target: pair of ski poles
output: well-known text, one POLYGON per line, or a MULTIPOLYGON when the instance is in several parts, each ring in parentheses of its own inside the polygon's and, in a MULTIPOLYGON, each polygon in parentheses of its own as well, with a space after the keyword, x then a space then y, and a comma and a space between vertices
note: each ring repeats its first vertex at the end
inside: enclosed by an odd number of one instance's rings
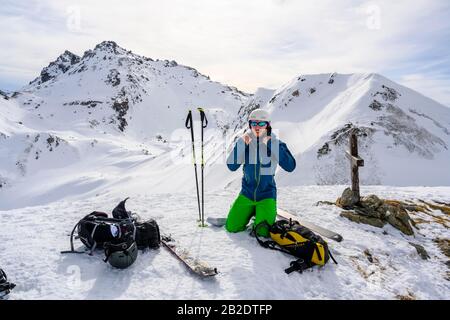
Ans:
POLYGON ((197 196, 199 215, 199 222, 201 227, 205 227, 204 216, 204 167, 205 163, 204 158, 204 128, 206 128, 208 123, 204 110, 201 108, 197 108, 200 114, 201 124, 201 196, 201 207, 200 204, 200 199, 198 177, 197 168, 197 164, 195 151, 194 128, 192 115, 192 111, 189 110, 186 120, 185 125, 187 129, 190 129, 191 133, 191 137, 193 157, 193 162, 194 166, 197 196))

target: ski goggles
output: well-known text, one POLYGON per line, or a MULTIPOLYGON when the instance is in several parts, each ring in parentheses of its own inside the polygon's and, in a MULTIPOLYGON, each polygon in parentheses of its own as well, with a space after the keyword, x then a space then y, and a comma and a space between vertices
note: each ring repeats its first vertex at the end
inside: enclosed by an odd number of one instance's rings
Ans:
POLYGON ((259 126, 260 127, 264 127, 268 125, 269 124, 268 121, 249 121, 250 126, 253 127, 259 126))

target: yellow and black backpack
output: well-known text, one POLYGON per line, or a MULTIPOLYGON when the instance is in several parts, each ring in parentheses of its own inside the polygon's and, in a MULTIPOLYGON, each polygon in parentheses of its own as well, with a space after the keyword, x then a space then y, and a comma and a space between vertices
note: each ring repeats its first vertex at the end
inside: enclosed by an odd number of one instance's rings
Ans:
POLYGON ((289 274, 294 271, 298 271, 301 273, 305 270, 315 265, 323 266, 328 262, 330 258, 337 264, 330 252, 326 241, 321 237, 296 221, 278 220, 271 227, 265 221, 256 226, 255 231, 255 235, 257 240, 263 247, 287 253, 298 258, 297 260, 291 262, 289 268, 285 269, 285 273, 289 274), (271 240, 262 241, 257 234, 257 230, 261 227, 268 228, 270 234, 271 240))

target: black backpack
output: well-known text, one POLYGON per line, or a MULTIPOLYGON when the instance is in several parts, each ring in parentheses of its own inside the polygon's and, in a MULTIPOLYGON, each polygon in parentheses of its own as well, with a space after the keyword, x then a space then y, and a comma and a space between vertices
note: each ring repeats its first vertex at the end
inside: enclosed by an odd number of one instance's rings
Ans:
POLYGON ((5 272, 1 269, 0 270, 0 299, 10 293, 10 289, 11 291, 15 286, 16 285, 7 281, 8 280, 5 272))
POLYGON ((142 250, 148 248, 152 249, 156 249, 160 247, 161 236, 160 235, 159 227, 156 221, 152 219, 142 222, 135 222, 136 230, 136 241, 138 249, 142 250))
POLYGON ((77 225, 77 233, 80 240, 85 246, 93 251, 97 248, 103 248, 106 242, 114 244, 133 242, 135 238, 135 229, 134 222, 130 219, 124 219, 124 220, 112 218, 108 218, 107 214, 95 211, 80 220, 77 225))

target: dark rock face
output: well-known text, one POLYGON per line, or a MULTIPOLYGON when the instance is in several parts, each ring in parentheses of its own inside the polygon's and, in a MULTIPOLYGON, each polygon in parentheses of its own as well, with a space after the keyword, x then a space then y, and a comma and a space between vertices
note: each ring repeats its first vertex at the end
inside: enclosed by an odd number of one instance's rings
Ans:
POLYGON ((413 246, 416 250, 420 257, 424 260, 426 260, 430 258, 429 254, 427 252, 424 247, 418 244, 417 244, 410 242, 408 243, 413 246))
POLYGON ((6 100, 8 100, 9 99, 6 93, 1 90, 0 91, 0 97, 1 97, 6 100))
POLYGON ((383 91, 379 91, 372 95, 375 96, 379 95, 381 96, 383 100, 393 102, 397 100, 401 95, 401 94, 394 89, 386 86, 384 85, 382 85, 382 89, 384 89, 383 91))
POLYGON ((82 101, 76 100, 74 101, 63 103, 64 106, 68 105, 70 106, 79 105, 83 106, 87 106, 87 108, 94 108, 98 105, 96 104, 101 104, 104 102, 100 101, 92 100, 82 101))
POLYGON ((322 147, 318 149, 317 154, 317 159, 319 159, 323 156, 330 154, 332 150, 331 146, 337 146, 346 145, 349 138, 350 130, 355 129, 356 134, 359 140, 362 141, 367 138, 370 138, 374 134, 376 130, 372 128, 363 126, 356 126, 351 122, 346 124, 339 128, 331 134, 330 139, 324 143, 322 147))
POLYGON ((119 120, 119 130, 123 132, 125 128, 128 124, 126 118, 125 120, 125 115, 126 115, 129 108, 129 106, 128 99, 120 100, 122 99, 118 99, 116 100, 115 100, 112 106, 112 108, 116 111, 117 117, 118 122, 119 120))
POLYGON ((379 101, 375 100, 369 105, 369 109, 370 108, 375 111, 379 111, 383 109, 383 103, 382 105, 379 101))
POLYGON ((117 50, 118 46, 116 42, 112 41, 103 41, 95 46, 94 50, 100 50, 107 51, 115 53, 117 53, 117 50))
POLYGON ((319 158, 330 153, 331 149, 329 145, 329 143, 325 143, 317 152, 317 158, 319 158))
POLYGON ((66 50, 64 53, 59 56, 56 60, 52 62, 46 67, 42 70, 40 76, 31 82, 31 83, 41 84, 53 79, 59 75, 64 73, 68 71, 72 66, 80 61, 80 57, 66 50))
POLYGON ((114 87, 119 85, 121 81, 120 80, 120 74, 118 70, 116 69, 111 69, 107 77, 107 79, 105 82, 109 84, 114 87))

